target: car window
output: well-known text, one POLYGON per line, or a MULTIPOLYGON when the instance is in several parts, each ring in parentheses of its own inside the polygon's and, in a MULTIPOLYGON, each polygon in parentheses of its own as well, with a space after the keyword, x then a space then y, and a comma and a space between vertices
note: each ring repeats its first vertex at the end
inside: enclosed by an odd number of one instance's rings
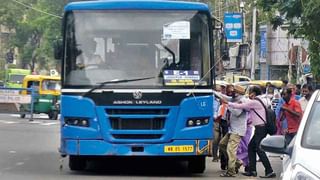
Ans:
POLYGON ((303 147, 315 149, 320 149, 320 143, 319 139, 320 135, 320 112, 319 110, 320 106, 320 102, 318 101, 314 103, 306 124, 303 135, 302 144, 303 147))
POLYGON ((247 78, 239 78, 240 83, 242 81, 249 81, 249 79, 247 78))

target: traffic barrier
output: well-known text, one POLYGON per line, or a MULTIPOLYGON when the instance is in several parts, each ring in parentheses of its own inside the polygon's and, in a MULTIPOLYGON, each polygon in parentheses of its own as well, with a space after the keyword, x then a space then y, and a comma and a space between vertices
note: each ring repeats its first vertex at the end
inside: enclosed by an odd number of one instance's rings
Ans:
POLYGON ((34 104, 34 100, 37 96, 38 94, 36 88, 11 88, 1 87, 0 90, 0 113, 4 113, 9 114, 7 113, 14 114, 30 114, 30 121, 33 121, 34 104), (20 108, 22 104, 30 104, 30 111, 28 111, 24 112, 20 110, 20 108), (31 92, 32 93, 22 94, 20 93, 23 91, 31 92))

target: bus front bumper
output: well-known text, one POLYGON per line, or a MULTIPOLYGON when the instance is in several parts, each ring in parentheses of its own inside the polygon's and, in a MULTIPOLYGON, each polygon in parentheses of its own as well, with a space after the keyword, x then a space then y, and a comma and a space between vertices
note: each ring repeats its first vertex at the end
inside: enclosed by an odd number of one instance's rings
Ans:
POLYGON ((170 143, 156 144, 146 144, 142 143, 136 144, 114 144, 101 140, 82 140, 66 139, 62 140, 60 150, 59 150, 62 156, 70 155, 89 156, 181 156, 188 155, 186 156, 203 155, 210 155, 211 151, 212 139, 202 140, 174 140, 170 143))

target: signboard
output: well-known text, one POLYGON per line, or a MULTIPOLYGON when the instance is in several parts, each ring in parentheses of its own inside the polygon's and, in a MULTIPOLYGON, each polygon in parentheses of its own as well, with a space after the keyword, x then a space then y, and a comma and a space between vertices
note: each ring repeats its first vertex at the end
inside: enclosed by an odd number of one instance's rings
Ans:
POLYGON ((243 29, 242 24, 242 14, 240 13, 224 13, 224 15, 225 33, 227 38, 227 42, 242 42, 242 36, 243 29))
POLYGON ((259 55, 260 63, 266 63, 267 55, 267 29, 265 28, 260 28, 260 51, 259 55))
POLYGON ((20 111, 20 105, 18 104, 27 104, 31 103, 31 95, 21 95, 19 90, 15 90, 1 89, 0 92, 0 113, 15 113, 20 111))
POLYGON ((0 93, 0 103, 15 103, 26 104, 31 102, 31 96, 29 95, 20 95, 18 90, 13 90, 15 91, 9 90, 1 90, 0 93))
POLYGON ((311 73, 311 66, 308 64, 303 64, 303 74, 306 74, 311 73))
POLYGON ((172 22, 174 23, 167 24, 163 26, 163 39, 190 39, 190 22, 188 21, 178 21, 176 22, 172 22))
POLYGON ((173 86, 177 86, 182 85, 182 86, 191 85, 191 86, 195 85, 199 85, 200 77, 200 76, 198 71, 184 70, 165 70, 164 73, 164 77, 165 85, 173 86))

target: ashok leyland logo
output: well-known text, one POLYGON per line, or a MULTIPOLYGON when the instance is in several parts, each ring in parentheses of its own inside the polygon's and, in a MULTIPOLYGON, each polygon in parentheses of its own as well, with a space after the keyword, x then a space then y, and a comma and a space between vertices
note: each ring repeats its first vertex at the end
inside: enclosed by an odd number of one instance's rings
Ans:
POLYGON ((133 98, 136 99, 141 99, 142 97, 142 92, 140 91, 137 91, 133 92, 133 98))

